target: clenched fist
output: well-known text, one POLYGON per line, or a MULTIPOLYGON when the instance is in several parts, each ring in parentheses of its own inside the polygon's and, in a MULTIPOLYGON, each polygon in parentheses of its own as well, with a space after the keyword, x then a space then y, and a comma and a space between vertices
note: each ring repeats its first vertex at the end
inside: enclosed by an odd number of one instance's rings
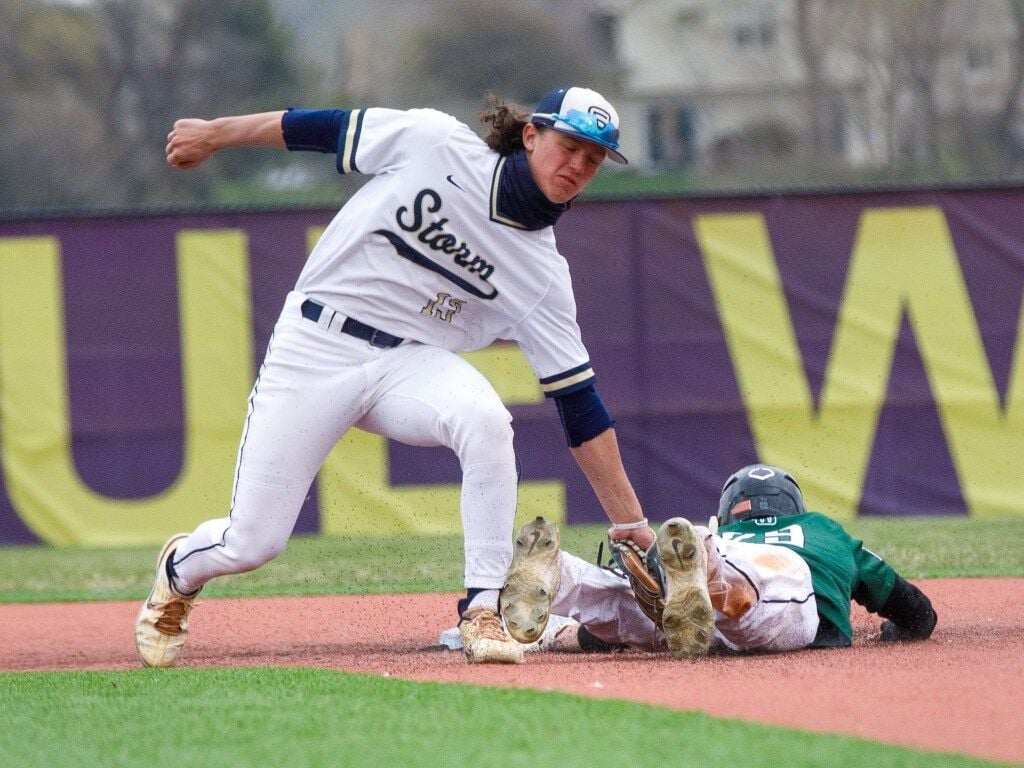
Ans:
POLYGON ((210 157, 218 148, 215 143, 216 131, 215 122, 199 119, 190 118, 177 120, 167 138, 166 152, 167 162, 173 167, 181 169, 189 169, 197 167, 210 157))

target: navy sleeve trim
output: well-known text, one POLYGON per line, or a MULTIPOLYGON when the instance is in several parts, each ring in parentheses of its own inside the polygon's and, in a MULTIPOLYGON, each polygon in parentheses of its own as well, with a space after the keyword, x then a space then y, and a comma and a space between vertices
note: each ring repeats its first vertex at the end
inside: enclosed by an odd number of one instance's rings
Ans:
POLYGON ((290 109, 282 116, 282 130, 286 146, 291 151, 317 151, 325 153, 337 153, 339 146, 339 138, 342 134, 343 126, 347 119, 347 110, 328 110, 290 109))
POLYGON ((564 396, 580 390, 592 385, 595 375, 588 360, 586 363, 558 374, 540 379, 539 382, 544 396, 549 398, 564 396))
POLYGON ((589 383, 579 390, 569 394, 556 397, 555 404, 570 447, 577 447, 601 434, 614 424, 593 384, 589 383))
POLYGON ((361 135, 366 109, 354 109, 347 112, 341 128, 337 153, 337 169, 339 173, 344 174, 352 172, 361 172, 356 164, 355 159, 361 135))

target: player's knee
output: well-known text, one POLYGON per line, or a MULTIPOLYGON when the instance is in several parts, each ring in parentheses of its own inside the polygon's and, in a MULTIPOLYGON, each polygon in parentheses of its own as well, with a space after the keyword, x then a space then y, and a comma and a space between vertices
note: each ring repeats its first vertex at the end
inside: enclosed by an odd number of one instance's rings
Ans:
POLYGON ((451 446, 461 454, 471 454, 488 453, 514 462, 513 443, 513 431, 511 425, 511 415, 496 396, 493 401, 475 401, 460 408, 457 414, 453 415, 453 434, 455 445, 451 446))

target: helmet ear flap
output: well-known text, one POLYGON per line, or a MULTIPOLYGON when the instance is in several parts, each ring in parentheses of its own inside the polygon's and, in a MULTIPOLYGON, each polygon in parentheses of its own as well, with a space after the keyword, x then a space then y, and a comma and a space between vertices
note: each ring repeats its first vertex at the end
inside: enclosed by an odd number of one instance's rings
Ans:
POLYGON ((740 479, 741 473, 745 470, 740 470, 729 477, 723 486, 716 515, 718 526, 726 525, 731 522, 730 515, 733 495, 730 490, 740 479))

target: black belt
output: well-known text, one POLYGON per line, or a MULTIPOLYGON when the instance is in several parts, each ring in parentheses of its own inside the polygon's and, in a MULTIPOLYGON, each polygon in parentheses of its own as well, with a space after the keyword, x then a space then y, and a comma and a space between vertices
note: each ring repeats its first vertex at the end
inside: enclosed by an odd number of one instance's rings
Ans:
MULTIPOLYGON (((340 329, 342 332, 368 342, 372 346, 380 348, 392 348, 401 344, 404 339, 374 328, 350 317, 346 317, 340 329)), ((301 305, 301 313, 303 317, 314 322, 318 322, 326 307, 307 298, 301 305)))

